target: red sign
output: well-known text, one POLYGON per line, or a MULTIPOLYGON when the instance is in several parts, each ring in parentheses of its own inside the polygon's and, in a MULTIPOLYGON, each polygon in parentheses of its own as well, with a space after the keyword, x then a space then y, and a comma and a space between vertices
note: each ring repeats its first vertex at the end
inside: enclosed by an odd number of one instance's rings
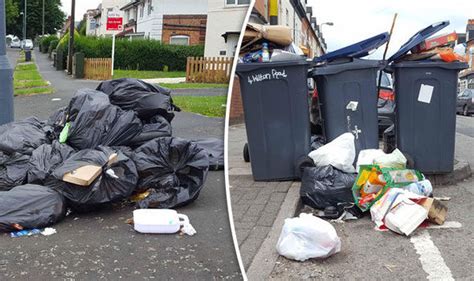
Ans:
POLYGON ((123 18, 118 14, 113 12, 109 12, 108 15, 106 25, 106 30, 109 31, 121 31, 123 28, 123 18))

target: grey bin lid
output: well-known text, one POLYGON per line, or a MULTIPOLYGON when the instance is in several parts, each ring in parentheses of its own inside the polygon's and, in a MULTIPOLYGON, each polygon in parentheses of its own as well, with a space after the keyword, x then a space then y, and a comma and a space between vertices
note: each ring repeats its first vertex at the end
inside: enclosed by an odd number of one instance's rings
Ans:
POLYGON ((236 72, 239 76, 239 73, 251 72, 259 70, 264 70, 266 69, 279 67, 280 68, 304 65, 309 65, 309 62, 304 59, 296 59, 298 60, 280 61, 275 62, 255 63, 238 63, 236 68, 236 72))
POLYGON ((428 68, 426 67, 433 68, 441 68, 451 70, 459 70, 466 69, 470 66, 467 63, 463 62, 450 62, 436 61, 424 60, 422 61, 404 61, 396 63, 395 62, 392 66, 391 64, 391 69, 400 68, 428 68))

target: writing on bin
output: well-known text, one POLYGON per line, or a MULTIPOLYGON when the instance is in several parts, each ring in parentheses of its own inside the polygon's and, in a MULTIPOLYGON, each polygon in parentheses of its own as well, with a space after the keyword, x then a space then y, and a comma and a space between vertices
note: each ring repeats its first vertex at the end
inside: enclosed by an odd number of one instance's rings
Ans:
POLYGON ((280 71, 272 68, 271 72, 253 74, 248 76, 248 82, 251 86, 254 83, 261 82, 267 80, 275 80, 280 79, 288 77, 287 76, 286 70, 282 70, 280 71))

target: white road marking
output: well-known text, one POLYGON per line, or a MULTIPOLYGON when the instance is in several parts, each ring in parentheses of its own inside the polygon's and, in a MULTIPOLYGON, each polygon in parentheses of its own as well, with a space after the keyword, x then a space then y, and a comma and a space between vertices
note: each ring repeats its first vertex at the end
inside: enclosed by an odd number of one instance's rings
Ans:
POLYGON ((444 261, 438 248, 434 244, 428 232, 426 231, 422 231, 413 236, 410 240, 419 256, 420 261, 425 272, 428 274, 427 279, 430 280, 442 280, 444 281, 451 280, 455 281, 449 268, 444 261))
POLYGON ((459 222, 455 221, 447 221, 442 225, 438 225, 432 224, 425 228, 430 229, 438 229, 455 228, 461 228, 462 226, 463 225, 459 222))

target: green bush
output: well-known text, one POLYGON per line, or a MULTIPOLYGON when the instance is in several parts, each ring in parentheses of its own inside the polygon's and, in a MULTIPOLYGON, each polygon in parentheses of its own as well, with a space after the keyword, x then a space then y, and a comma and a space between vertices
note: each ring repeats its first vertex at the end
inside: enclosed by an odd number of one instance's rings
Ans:
POLYGON ((55 40, 57 41, 58 39, 59 38, 55 35, 48 35, 50 36, 46 36, 42 37, 39 41, 40 46, 41 44, 41 49, 43 53, 47 53, 49 49, 50 43, 55 40))
POLYGON ((56 49, 58 45, 59 41, 60 40, 56 39, 51 41, 49 46, 47 50, 49 57, 51 57, 51 55, 52 51, 56 49))
MULTIPOLYGON (((186 68, 186 63, 187 57, 202 57, 204 53, 204 45, 188 46, 168 45, 156 40, 134 40, 122 39, 116 38, 115 61, 115 69, 140 70, 162 70, 166 68, 170 71, 184 71, 186 68)), ((86 58, 111 58, 112 38, 87 37, 76 34, 75 39, 75 52, 80 52, 84 53, 86 58)), ((61 38, 58 48, 62 49, 66 55, 68 50, 68 38, 61 38)))

